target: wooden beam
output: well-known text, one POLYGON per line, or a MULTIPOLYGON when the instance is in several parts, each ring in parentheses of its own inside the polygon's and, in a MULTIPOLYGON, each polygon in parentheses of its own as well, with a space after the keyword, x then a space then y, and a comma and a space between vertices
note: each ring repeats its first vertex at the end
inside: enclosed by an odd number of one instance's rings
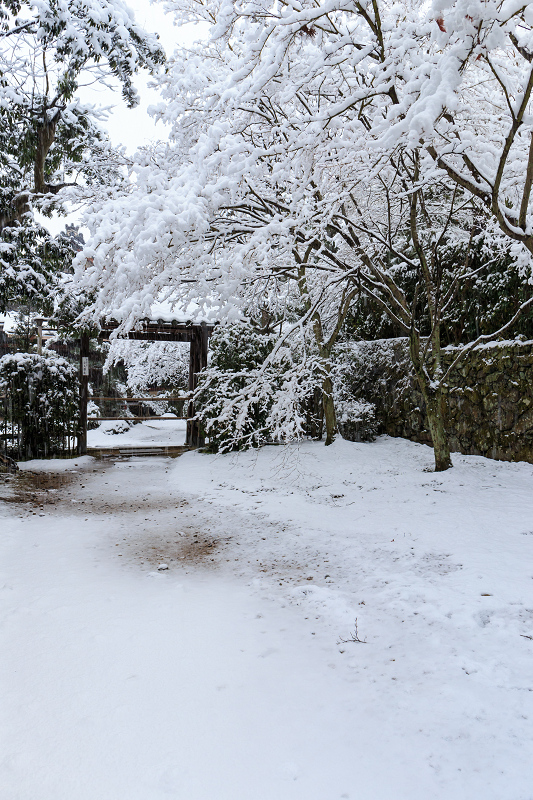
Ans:
MULTIPOLYGON (((192 333, 188 331, 163 332, 161 331, 131 331, 126 335, 117 337, 123 339, 149 341, 159 341, 190 342, 192 337, 192 333)), ((102 330, 98 335, 99 340, 109 340, 109 336, 112 331, 108 330, 102 330)))
POLYGON ((135 402, 148 402, 183 401, 191 399, 189 395, 162 397, 135 397, 131 398, 127 397, 108 397, 96 395, 92 395, 90 399, 96 402, 111 402, 109 401, 130 403, 135 402))
MULTIPOLYGON (((191 346, 189 376, 189 391, 191 394, 196 390, 198 382, 198 373, 206 367, 208 362, 208 341, 214 326, 208 326, 205 322, 195 326, 194 336, 191 342, 191 346)), ((201 447, 205 445, 205 437, 199 423, 193 419, 195 415, 194 403, 190 400, 188 410, 187 436, 186 440, 187 444, 196 447, 201 447)))
MULTIPOLYGON (((140 321, 139 328, 122 335, 118 338, 123 338, 132 340, 153 341, 166 341, 191 342, 194 337, 196 332, 204 326, 208 328, 211 333, 214 328, 214 324, 186 322, 156 320, 158 321, 145 319, 140 321)), ((101 322, 98 337, 100 339, 109 339, 109 335, 119 328, 119 323, 115 321, 109 322, 101 322)))
POLYGON ((87 454, 87 414, 88 394, 89 372, 89 335, 83 332, 80 337, 80 375, 79 404, 79 429, 77 449, 78 456, 87 454))

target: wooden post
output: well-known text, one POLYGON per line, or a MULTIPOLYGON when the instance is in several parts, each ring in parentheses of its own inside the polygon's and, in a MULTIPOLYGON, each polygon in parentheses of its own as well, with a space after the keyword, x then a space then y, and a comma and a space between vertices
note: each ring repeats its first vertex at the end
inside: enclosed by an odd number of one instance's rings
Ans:
POLYGON ((87 416, 88 394, 89 370, 89 334, 83 333, 80 337, 80 378, 79 401, 79 430, 77 451, 78 455, 85 455, 87 452, 87 416))
MULTIPOLYGON (((198 372, 200 372, 207 367, 208 361, 208 341, 209 337, 208 330, 206 323, 202 321, 199 333, 198 360, 198 372)), ((197 423, 197 437, 198 447, 205 447, 205 436, 202 427, 197 423)), ((196 385, 197 383, 197 377, 196 379, 196 385)))
MULTIPOLYGON (((188 386, 189 394, 193 393, 196 387, 196 375, 198 368, 198 342, 197 329, 193 328, 191 337, 190 348, 189 375, 189 379, 188 386)), ((193 418, 195 413, 194 404, 191 398, 188 403, 187 420, 187 427, 186 444, 193 447, 198 446, 198 437, 197 433, 198 427, 197 423, 193 418)))
POLYGON ((37 327, 37 351, 39 355, 42 355, 42 339, 43 325, 44 319, 38 316, 35 320, 37 327))
MULTIPOLYGON (((194 326, 192 333, 190 348, 189 381, 189 393, 194 392, 197 387, 198 379, 198 373, 207 366, 208 356, 208 345, 209 333, 206 322, 202 322, 199 326, 194 326)), ((203 447, 205 444, 205 438, 197 421, 193 419, 195 412, 193 400, 189 401, 187 417, 187 431, 186 442, 189 446, 196 447, 203 447)))

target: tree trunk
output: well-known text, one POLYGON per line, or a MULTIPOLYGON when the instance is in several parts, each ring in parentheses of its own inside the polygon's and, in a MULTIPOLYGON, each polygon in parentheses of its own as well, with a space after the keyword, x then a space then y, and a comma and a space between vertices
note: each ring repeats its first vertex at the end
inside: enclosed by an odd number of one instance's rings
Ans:
POLYGON ((319 441, 321 441, 323 437, 324 419, 324 408, 323 403, 322 388, 316 387, 313 394, 313 417, 315 421, 315 428, 314 432, 315 438, 319 441))
POLYGON ((12 211, 8 213, 0 215, 0 234, 6 228, 12 227, 19 223, 21 223, 25 215, 30 211, 29 196, 27 192, 23 192, 15 197, 12 203, 12 211))
POLYGON ((336 419, 333 395, 333 388, 330 375, 329 374, 323 379, 322 390, 323 405, 326 433, 326 438, 325 445, 327 446, 333 443, 335 438, 336 426, 336 419))
POLYGON ((22 222, 25 216, 30 210, 30 194, 39 195, 50 193, 56 193, 62 186, 51 186, 46 183, 45 168, 47 156, 55 140, 57 125, 61 115, 61 111, 57 111, 51 119, 46 120, 46 108, 43 113, 44 118, 37 130, 37 139, 34 157, 34 185, 31 191, 25 189, 12 200, 12 211, 0 216, 0 233, 6 228, 11 227, 22 222))
POLYGON ((453 466, 451 459, 448 438, 445 423, 445 415, 442 391, 438 390, 433 397, 427 397, 426 402, 426 410, 428 422, 433 444, 436 472, 445 471, 453 466))
MULTIPOLYGON (((450 455, 449 443, 446 428, 446 415, 443 391, 441 385, 432 385, 430 379, 423 364, 420 352, 420 341, 417 333, 413 325, 410 336, 410 353, 413 366, 426 406, 426 412, 433 445, 435 461, 435 472, 445 471, 453 466, 450 455)), ((438 329, 433 336, 432 358, 434 371, 438 375, 440 371, 440 337, 438 329)))
POLYGON ((37 141, 34 162, 34 192, 38 194, 44 194, 54 189, 46 184, 45 175, 45 169, 46 159, 50 149, 55 139, 56 129, 60 116, 60 111, 57 111, 53 118, 49 120, 43 119, 38 129, 37 136, 37 141))
MULTIPOLYGON (((335 326, 327 341, 324 340, 324 333, 320 313, 316 309, 312 316, 314 336, 320 358, 323 364, 322 399, 322 417, 325 421, 326 433, 325 445, 327 446, 333 443, 337 429, 330 361, 331 352, 347 314, 352 300, 358 290, 354 289, 350 292, 344 291, 341 303, 337 313, 337 318, 335 326)), ((311 254, 313 247, 309 247, 303 261, 298 259, 298 284, 300 295, 303 300, 307 313, 312 309, 306 279, 306 267, 307 259, 311 254)), ((321 421, 319 438, 322 439, 322 421, 321 421)))

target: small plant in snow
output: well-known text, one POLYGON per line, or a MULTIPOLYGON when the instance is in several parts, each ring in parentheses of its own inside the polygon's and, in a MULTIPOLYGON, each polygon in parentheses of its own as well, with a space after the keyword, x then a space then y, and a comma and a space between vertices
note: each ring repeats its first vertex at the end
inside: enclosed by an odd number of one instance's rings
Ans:
POLYGON ((337 645, 348 643, 367 643, 366 640, 360 640, 358 633, 358 620, 356 617, 354 625, 354 631, 350 633, 348 638, 344 638, 340 637, 337 643, 337 645))
MULTIPOLYGON (((101 415, 100 408, 93 400, 89 400, 87 406, 87 417, 100 417, 101 415)), ((88 422, 88 429, 96 429, 99 425, 98 421, 89 419, 88 422)))
POLYGON ((129 422, 125 420, 109 420, 101 423, 99 427, 100 431, 106 434, 113 435, 125 433, 130 430, 131 426, 129 422))

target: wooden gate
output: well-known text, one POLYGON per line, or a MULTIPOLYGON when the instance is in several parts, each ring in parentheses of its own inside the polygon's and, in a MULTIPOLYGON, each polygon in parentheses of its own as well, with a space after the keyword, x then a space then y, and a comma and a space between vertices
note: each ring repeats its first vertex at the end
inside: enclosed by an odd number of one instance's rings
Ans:
MULTIPOLYGON (((200 322, 173 320, 169 321, 161 319, 156 320, 144 319, 139 322, 136 330, 129 331, 124 337, 132 340, 190 342, 189 383, 188 387, 190 397, 197 388, 197 374, 207 366, 208 342, 215 326, 204 321, 200 322)), ((83 422, 80 437, 79 453, 84 454, 87 449, 87 427, 88 375, 84 371, 84 359, 89 357, 89 336, 82 336, 80 351, 80 418, 83 422)), ((193 447, 203 446, 205 442, 203 432, 199 424, 195 419, 195 410, 191 397, 189 398, 186 418, 187 422, 186 444, 193 447)), ((118 322, 111 320, 100 324, 99 339, 107 340, 119 326, 118 322)))
MULTIPOLYGON (((9 388, 0 399, 0 452, 19 460, 35 458, 68 457, 85 454, 87 450, 87 416, 89 377, 89 334, 81 334, 79 340, 65 345, 54 345, 54 350, 68 358, 79 352, 79 400, 77 413, 60 418, 52 425, 42 419, 37 401, 23 417, 16 411, 9 388), (68 348, 68 353, 61 351, 68 348), (41 431, 39 436, 34 431, 41 431)), ((192 447, 204 446, 204 437, 200 425, 194 418, 195 412, 192 395, 196 388, 198 373, 207 366, 208 340, 216 325, 204 322, 152 320, 146 319, 140 322, 137 329, 128 333, 125 337, 132 340, 190 342, 190 356, 188 395, 174 398, 185 402, 188 410, 180 418, 187 420, 186 444, 192 447)), ((119 327, 118 321, 110 321, 101 324, 98 338, 105 340, 119 327)), ((122 403, 142 402, 143 398, 119 398, 122 403)), ((131 421, 141 421, 149 418, 141 415, 137 417, 128 414, 127 419, 131 421)), ((4 352, 12 351, 12 347, 4 344, 4 352)), ((165 419, 154 414, 152 418, 165 419)), ((155 398, 145 398, 149 401, 155 398)))

